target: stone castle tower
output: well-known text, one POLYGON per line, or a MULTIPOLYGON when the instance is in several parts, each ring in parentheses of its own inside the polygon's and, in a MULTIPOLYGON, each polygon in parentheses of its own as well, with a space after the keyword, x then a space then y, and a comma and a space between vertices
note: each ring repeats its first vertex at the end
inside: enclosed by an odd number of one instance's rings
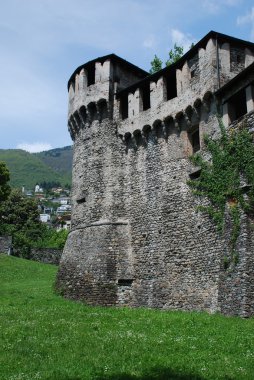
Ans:
POLYGON ((238 244, 240 255, 239 263, 233 274, 228 274, 223 267, 223 260, 229 253, 227 241, 217 233, 216 228, 207 215, 197 212, 197 205, 204 200, 194 198, 187 184, 188 179, 198 176, 198 171, 190 163, 189 156, 203 148, 203 134, 215 136, 218 132, 217 111, 221 109, 226 127, 244 114, 251 114, 254 109, 252 81, 249 68, 254 60, 254 44, 216 33, 210 32, 175 64, 152 75, 113 54, 108 55, 89 62, 76 69, 68 82, 69 100, 68 127, 74 144, 72 198, 72 226, 61 261, 57 279, 57 286, 68 298, 79 299, 94 305, 116 305, 143 306, 173 309, 219 311, 229 314, 248 316, 254 313, 254 272, 251 254, 254 244, 247 219, 243 217, 241 234, 238 244), (237 91, 244 91, 245 101, 233 107, 237 91), (244 80, 234 80, 244 74, 244 80))

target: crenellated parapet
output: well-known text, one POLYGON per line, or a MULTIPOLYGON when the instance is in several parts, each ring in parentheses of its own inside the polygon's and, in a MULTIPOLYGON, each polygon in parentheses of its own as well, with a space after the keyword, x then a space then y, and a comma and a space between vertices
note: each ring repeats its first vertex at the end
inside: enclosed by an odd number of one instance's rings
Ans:
POLYGON ((91 102, 87 104, 87 106, 82 105, 81 107, 75 110, 75 112, 69 115, 68 124, 68 129, 73 141, 76 137, 82 129, 89 128, 93 121, 97 120, 100 123, 105 119, 109 118, 110 115, 109 104, 105 99, 100 99, 96 102, 91 102))
POLYGON ((114 118, 119 122, 119 133, 123 135, 128 132, 132 134, 136 130, 142 130, 144 125, 150 124, 157 119, 163 120, 170 115, 174 118, 177 113, 182 112, 196 102, 201 101, 203 106, 209 108, 210 99, 213 93, 253 62, 254 58, 254 44, 250 43, 246 46, 243 41, 228 37, 214 32, 211 32, 206 36, 177 62, 166 68, 120 91, 116 94, 116 98, 114 106, 114 118))
POLYGON ((141 79, 148 75, 145 71, 118 57, 112 54, 102 57, 100 57, 77 68, 71 77, 68 83, 69 102, 68 115, 68 126, 72 139, 79 133, 80 129, 90 125, 95 119, 100 122, 106 118, 112 118, 113 110, 113 102, 114 92, 127 86, 141 79))
POLYGON ((197 98, 183 110, 172 113, 160 113, 153 115, 153 118, 147 123, 145 119, 140 121, 144 124, 140 124, 136 130, 133 125, 126 131, 119 125, 118 130, 119 136, 125 145, 127 150, 131 148, 137 149, 141 146, 146 147, 151 138, 155 144, 161 138, 167 141, 168 137, 173 133, 177 133, 181 140, 184 147, 183 152, 183 156, 189 156, 195 151, 202 147, 203 143, 202 135, 206 132, 204 128, 205 124, 209 117, 214 117, 213 113, 210 112, 215 109, 216 105, 215 99, 213 95, 210 91, 207 91, 202 98, 197 98), (197 132, 198 134, 194 142, 193 140, 193 134, 197 132))
POLYGON ((112 78, 110 60, 108 59, 103 62, 96 62, 89 63, 80 69, 75 71, 70 80, 68 85, 69 95, 69 109, 68 114, 69 116, 73 114, 83 106, 87 108, 89 104, 96 104, 99 100, 103 99, 109 102, 110 95, 110 91, 112 94, 113 88, 112 90, 111 76, 112 78))
POLYGON ((137 130, 142 130, 143 126, 152 124, 155 119, 163 120, 169 116, 175 118, 177 113, 182 112, 200 99, 204 107, 206 106, 207 98, 254 61, 254 44, 246 42, 211 31, 178 61, 170 66, 154 74, 150 75, 141 69, 113 54, 90 61, 76 69, 68 82, 69 100, 68 125, 73 140, 80 129, 96 120, 101 121, 106 118, 112 118, 118 125, 119 134, 132 133, 137 130))
POLYGON ((194 123, 198 123, 210 113, 211 106, 214 101, 214 97, 212 91, 207 91, 202 98, 197 98, 190 103, 184 108, 177 107, 173 109, 170 107, 162 107, 149 115, 143 115, 139 118, 137 118, 130 123, 126 121, 119 123, 118 131, 120 136, 130 135, 134 134, 135 131, 139 130, 142 132, 147 125, 151 125, 152 129, 154 125, 156 125, 158 120, 163 123, 165 123, 170 119, 174 120, 174 125, 178 127, 184 124, 186 127, 186 129, 190 128, 194 123))

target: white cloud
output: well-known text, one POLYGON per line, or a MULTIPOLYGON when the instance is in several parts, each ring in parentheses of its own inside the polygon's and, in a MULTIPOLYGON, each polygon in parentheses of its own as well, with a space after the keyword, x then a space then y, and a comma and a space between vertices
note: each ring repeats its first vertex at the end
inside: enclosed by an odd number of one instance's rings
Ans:
POLYGON ((29 143, 24 142, 17 145, 17 149, 21 149, 31 153, 35 153, 52 149, 52 146, 48 143, 41 142, 29 143))
POLYGON ((154 35, 151 35, 149 36, 145 39, 143 43, 143 47, 150 49, 155 47, 156 43, 156 40, 154 35))
POLYGON ((195 40, 190 34, 186 34, 177 29, 172 29, 171 32, 171 37, 173 45, 175 44, 184 48, 184 52, 188 51, 192 43, 196 41, 195 40))
POLYGON ((254 39, 254 7, 251 8, 251 9, 246 15, 242 16, 238 16, 237 21, 237 25, 241 26, 242 25, 246 25, 250 24, 251 26, 251 39, 254 39))
POLYGON ((239 25, 243 25, 254 21, 254 7, 252 7, 252 10, 251 8, 250 12, 243 16, 239 16, 237 19, 237 24, 239 25))
POLYGON ((219 11, 224 7, 235 7, 241 4, 242 2, 242 0, 203 0, 202 3, 203 8, 209 13, 212 14, 218 14, 219 11))
POLYGON ((211 0, 204 0, 203 3, 203 8, 206 9, 207 12, 213 14, 217 13, 220 8, 220 4, 218 2, 211 0))

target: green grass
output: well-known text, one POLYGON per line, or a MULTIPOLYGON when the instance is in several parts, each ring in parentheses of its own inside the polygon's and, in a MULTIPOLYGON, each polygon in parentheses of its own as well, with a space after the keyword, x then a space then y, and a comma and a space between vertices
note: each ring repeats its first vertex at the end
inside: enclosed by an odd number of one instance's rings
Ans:
POLYGON ((90 307, 66 300, 54 294, 53 285, 57 267, 0 255, 0 335, 1 343, 0 366, 0 380, 33 380, 37 379, 58 380, 77 380, 86 379, 123 380, 176 379, 180 380, 197 379, 254 379, 254 319, 245 320, 201 313, 167 312, 146 309, 110 308, 90 307))

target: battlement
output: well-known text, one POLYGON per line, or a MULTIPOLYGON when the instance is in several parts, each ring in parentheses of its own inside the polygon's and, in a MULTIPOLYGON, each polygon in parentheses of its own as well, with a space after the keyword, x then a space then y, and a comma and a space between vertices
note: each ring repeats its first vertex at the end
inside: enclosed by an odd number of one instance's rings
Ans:
POLYGON ((239 73, 241 72, 254 61, 254 44, 249 43, 236 39, 213 32, 211 32, 198 43, 178 61, 170 66, 148 77, 117 93, 114 115, 119 124, 119 134, 124 135, 127 133, 132 133, 137 130, 142 130, 144 126, 153 124, 157 120, 164 120, 170 117, 174 119, 179 119, 179 114, 183 114, 189 119, 190 108, 196 109, 195 105, 202 103, 206 108, 210 100, 212 94, 239 73))
POLYGON ((210 99, 213 93, 250 65, 254 60, 254 44, 211 31, 177 62, 152 75, 113 54, 98 58, 83 65, 76 69, 68 82, 69 98, 68 127, 73 140, 80 129, 96 120, 100 122, 107 117, 115 120, 119 125, 118 130, 120 135, 132 134, 136 131, 142 131, 145 126, 154 124, 158 120, 163 121, 170 118, 178 119, 183 117, 190 121, 190 113, 196 113, 197 105, 209 106, 210 99))
POLYGON ((94 120, 101 120, 112 115, 113 97, 115 91, 120 90, 145 77, 148 73, 134 65, 113 54, 110 54, 88 62, 75 70, 68 83, 69 102, 68 117, 68 124, 70 133, 73 139, 81 124, 91 123, 94 120))

